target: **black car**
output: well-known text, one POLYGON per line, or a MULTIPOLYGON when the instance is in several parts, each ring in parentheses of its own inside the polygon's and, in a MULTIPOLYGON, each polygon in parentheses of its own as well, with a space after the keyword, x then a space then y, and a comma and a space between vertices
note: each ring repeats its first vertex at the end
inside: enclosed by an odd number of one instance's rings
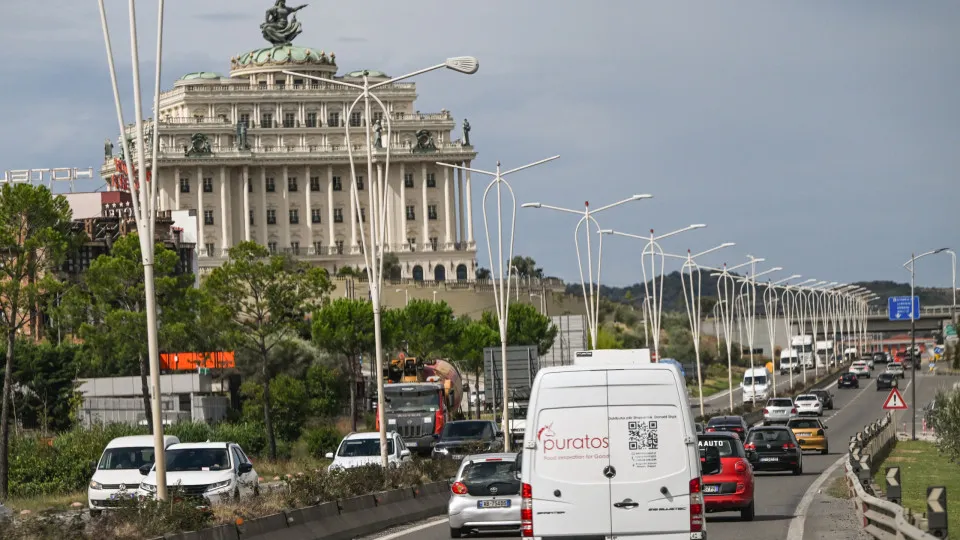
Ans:
POLYGON ((739 437, 741 441, 744 441, 749 427, 743 417, 739 416, 718 416, 710 419, 707 424, 705 429, 705 433, 722 432, 730 432, 734 433, 739 437))
POLYGON ((788 470, 798 475, 803 473, 802 452, 799 443, 791 429, 779 426, 766 426, 751 429, 747 436, 745 447, 748 459, 756 471, 777 471, 788 470))
POLYGON ((503 448, 503 434, 495 423, 489 420, 465 420, 446 423, 440 433, 434 436, 438 439, 432 451, 432 458, 444 458, 461 459, 467 455, 485 453, 500 452, 503 448))
POLYGON ((841 375, 838 381, 838 388, 859 388, 859 381, 857 375, 853 373, 848 372, 841 375))
POLYGON ((887 355, 883 352, 875 352, 873 355, 874 362, 877 363, 887 363, 888 361, 887 355))
POLYGON ((889 389, 898 387, 898 377, 893 373, 888 372, 884 372, 878 376, 876 385, 878 390, 889 389))
POLYGON ((826 390, 820 389, 809 391, 809 393, 817 396, 823 406, 824 409, 833 410, 834 408, 834 397, 831 393, 826 390))

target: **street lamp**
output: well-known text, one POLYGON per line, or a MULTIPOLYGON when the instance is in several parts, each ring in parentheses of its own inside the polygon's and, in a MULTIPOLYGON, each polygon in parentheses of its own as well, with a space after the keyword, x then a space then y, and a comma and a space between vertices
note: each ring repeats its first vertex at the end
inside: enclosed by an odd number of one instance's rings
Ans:
POLYGON ((772 375, 774 383, 773 386, 773 397, 777 397, 778 385, 777 377, 778 371, 777 359, 775 354, 776 340, 776 313, 780 300, 776 287, 794 279, 801 277, 799 274, 795 274, 772 283, 768 281, 763 297, 764 308, 770 346, 771 359, 774 365, 774 369, 772 375))
POLYGON ((951 286, 952 294, 951 321, 956 331, 957 325, 957 292, 956 279, 957 257, 956 253, 951 249, 946 249, 945 252, 950 254, 952 259, 952 288, 951 286))
POLYGON ((402 291, 404 293, 405 301, 405 305, 406 307, 409 303, 408 289, 396 289, 397 294, 398 293, 402 291))
POLYGON ((735 305, 736 289, 735 278, 728 272, 751 264, 747 262, 728 268, 725 262, 719 273, 712 273, 710 277, 717 277, 717 284, 718 302, 721 325, 723 330, 728 360, 729 408, 732 414, 734 408, 733 399, 732 360, 732 342, 731 338, 733 321, 735 314, 735 305))
POLYGON ((574 238, 582 289, 584 297, 588 321, 588 327, 591 333, 592 348, 597 349, 599 306, 600 299, 599 294, 602 258, 602 232, 599 225, 593 215, 629 202, 653 198, 651 194, 638 194, 628 198, 612 203, 594 210, 590 209, 589 201, 585 201, 584 205, 585 209, 581 211, 543 204, 539 202, 521 204, 521 208, 540 208, 578 215, 582 216, 575 227, 574 238), (590 227, 591 222, 595 227, 599 236, 598 249, 596 283, 596 297, 594 293, 593 258, 590 227), (582 260, 580 252, 579 235, 580 228, 585 224, 588 274, 584 277, 582 260), (589 280, 589 291, 587 286, 589 280))
POLYGON ((512 266, 515 230, 516 200, 512 187, 504 178, 505 176, 558 159, 558 155, 505 171, 501 171, 501 163, 497 161, 495 172, 442 163, 437 165, 473 172, 493 178, 484 191, 482 202, 484 228, 487 240, 487 248, 491 272, 497 272, 500 278, 492 280, 495 304, 501 342, 502 394, 503 407, 502 422, 502 431, 507 435, 504 439, 504 450, 509 452, 511 445, 509 434, 509 413, 507 359, 507 325, 509 317, 510 270, 512 266), (497 235, 496 239, 498 254, 496 259, 493 255, 493 238, 490 233, 487 206, 489 197, 493 191, 496 196, 497 235), (510 212, 508 256, 504 258, 504 245, 503 216, 504 188, 512 206, 510 212))
MULTIPOLYGON (((146 172, 146 156, 140 80, 140 66, 135 5, 135 0, 129 0, 129 17, 133 83, 133 93, 135 114, 136 168, 133 163, 133 153, 128 143, 124 119, 104 1, 99 0, 99 10, 119 129, 134 216, 141 249, 141 259, 144 270, 144 287, 151 394, 151 417, 153 430, 155 465, 158 500, 165 500, 167 496, 166 471, 161 404, 160 370, 157 328, 158 312, 155 287, 154 266, 155 211, 158 180, 153 182, 146 172)), ((158 0, 157 46, 155 65, 154 114, 151 156, 151 171, 156 174, 159 149, 159 133, 157 125, 160 114, 159 106, 162 57, 164 10, 164 0, 158 0)))
MULTIPOLYGON (((385 192, 389 177, 392 143, 391 138, 392 126, 388 107, 371 91, 424 73, 445 68, 465 74, 475 74, 479 67, 478 61, 471 56, 449 58, 442 63, 397 77, 371 84, 367 70, 362 72, 362 84, 358 84, 291 71, 283 71, 284 74, 350 88, 360 92, 344 114, 349 118, 359 101, 363 101, 365 123, 367 174, 371 184, 368 193, 368 206, 371 216, 369 223, 370 246, 361 225, 360 230, 361 250, 365 261, 374 318, 375 364, 377 375, 378 405, 377 411, 379 430, 381 464, 385 469, 388 465, 383 371, 382 366, 384 356, 382 339, 381 300, 384 242, 387 206, 385 202, 385 192), (372 138, 372 121, 371 100, 375 101, 383 113, 386 122, 387 140, 382 180, 375 181, 373 161, 374 153, 381 154, 383 150, 375 147, 372 138)), ((345 137, 352 179, 357 178, 350 133, 350 122, 345 122, 345 137)), ((351 181, 351 195, 354 205, 354 210, 358 216, 362 214, 356 181, 351 181)))
MULTIPOLYGON (((782 267, 775 267, 756 274, 756 263, 760 260, 751 256, 747 256, 750 257, 751 273, 747 275, 741 284, 741 294, 744 298, 743 310, 744 318, 744 322, 746 327, 748 346, 750 350, 750 358, 751 370, 755 369, 754 358, 754 346, 755 330, 756 308, 756 278, 766 275, 770 273, 782 270, 782 267)), ((756 406, 755 377, 751 377, 752 404, 756 406)))

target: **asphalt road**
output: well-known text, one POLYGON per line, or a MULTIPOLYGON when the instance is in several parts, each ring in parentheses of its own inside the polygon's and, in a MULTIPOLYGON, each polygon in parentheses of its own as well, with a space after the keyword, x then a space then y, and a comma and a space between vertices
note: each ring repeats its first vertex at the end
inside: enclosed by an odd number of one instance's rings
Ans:
MULTIPOLYGON (((730 398, 729 399, 730 391, 724 391, 704 398, 704 414, 712 414, 725 410, 729 410, 730 398)), ((790 374, 781 375, 778 371, 776 375, 776 386, 779 396, 781 391, 790 387, 790 374)), ((739 388, 740 380, 735 378, 733 381, 734 388, 733 393, 733 402, 734 408, 743 404, 742 399, 743 391, 739 388)), ((698 416, 699 414, 699 397, 690 396, 691 407, 698 416)), ((806 375, 808 382, 812 382, 819 378, 817 374, 814 370, 807 370, 806 375)), ((798 382, 803 381, 804 373, 793 373, 793 381, 798 382)), ((823 374, 823 369, 818 372, 823 374)))
MULTIPOLYGON (((865 425, 883 415, 882 405, 888 395, 888 391, 878 391, 875 386, 876 376, 884 370, 884 365, 878 364, 871 379, 859 389, 830 389, 835 395, 835 410, 825 412, 824 419, 829 429, 828 433, 831 449, 830 455, 804 454, 804 473, 796 477, 789 473, 758 473, 756 480, 756 516, 754 522, 740 522, 738 513, 716 513, 707 515, 707 531, 712 540, 752 538, 775 538, 791 540, 802 540, 803 528, 791 532, 790 527, 798 506, 807 490, 823 471, 832 465, 845 454, 849 438, 865 425)), ((427 521, 400 527, 368 538, 382 540, 437 540, 449 538, 449 528, 445 516, 427 521)), ((960 378, 928 375, 921 369, 917 374, 917 400, 921 407, 932 400, 939 388, 950 389, 960 378)), ((909 378, 901 382, 901 389, 908 405, 913 408, 909 378)), ((480 536, 487 539, 516 538, 518 534, 499 535, 491 534, 480 536)), ((908 411, 896 420, 900 427, 905 421, 909 430, 910 412, 908 411)), ((918 431, 922 416, 918 414, 918 431)))

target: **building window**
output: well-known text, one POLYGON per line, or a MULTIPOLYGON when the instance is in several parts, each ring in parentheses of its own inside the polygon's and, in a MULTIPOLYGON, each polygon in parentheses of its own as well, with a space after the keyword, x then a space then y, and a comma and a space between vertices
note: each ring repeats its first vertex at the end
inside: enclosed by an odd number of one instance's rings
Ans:
POLYGON ((213 179, 208 177, 209 178, 203 178, 203 192, 206 193, 212 193, 213 191, 213 179))
POLYGON ((333 176, 333 191, 342 191, 342 184, 341 177, 339 176, 333 176))
POLYGON ((382 122, 383 120, 384 115, 382 111, 377 111, 379 112, 373 112, 373 119, 374 123, 379 122, 377 121, 382 122))
POLYGON ((414 175, 411 173, 406 173, 404 176, 404 184, 405 188, 413 188, 414 186, 414 175))
POLYGON ((437 206, 435 205, 429 205, 428 208, 428 219, 431 220, 436 220, 438 219, 437 212, 437 206))
POLYGON ((205 246, 205 250, 206 256, 211 257, 213 256, 214 250, 214 244, 212 243, 206 243, 205 246))
POLYGON ((314 254, 319 255, 323 254, 323 246, 321 241, 314 241, 313 244, 314 254))
POLYGON ((317 128, 317 113, 311 112, 306 114, 306 127, 311 128, 317 128))
POLYGON ((343 247, 344 241, 342 240, 338 240, 335 242, 336 246, 337 254, 342 255, 343 253, 343 247))
POLYGON ((276 89, 281 90, 285 89, 285 81, 283 80, 277 80, 276 82, 275 80, 275 85, 276 89))
POLYGON ((311 176, 310 179, 310 192, 316 192, 320 191, 320 176, 311 176))
POLYGON ((275 192, 276 188, 275 183, 275 179, 271 177, 267 177, 266 180, 265 188, 266 192, 275 192))
POLYGON ((239 123, 244 125, 249 128, 250 120, 250 115, 246 113, 244 113, 239 115, 239 123))
POLYGON ((298 190, 298 186, 297 177, 288 177, 288 191, 293 192, 299 191, 298 190))
POLYGON ((268 209, 267 212, 267 224, 270 225, 275 225, 276 223, 276 210, 272 209, 268 209))
POLYGON ((258 88, 262 90, 266 90, 268 87, 267 81, 259 81, 258 84, 258 88))
POLYGON ((290 209, 289 212, 289 220, 290 224, 298 224, 299 222, 299 214, 297 209, 290 209))
POLYGON ((412 247, 416 245, 416 237, 408 237, 407 240, 409 245, 412 247))
POLYGON ((342 223, 343 221, 343 212, 342 208, 335 208, 334 211, 334 222, 337 223, 342 223))
POLYGON ((350 115, 350 127, 357 127, 361 126, 361 112, 352 112, 350 115))
POLYGON ((270 128, 274 127, 273 118, 272 113, 261 113, 261 127, 266 128, 270 128))
POLYGON ((341 122, 340 119, 340 113, 336 112, 329 112, 328 115, 328 127, 340 127, 341 122))
POLYGON ((255 211, 251 209, 249 212, 249 224, 251 225, 255 225, 255 211))
POLYGON ((322 214, 321 209, 313 208, 315 209, 311 209, 311 219, 312 223, 321 223, 321 218, 322 214))
POLYGON ((207 225, 213 225, 214 223, 214 218, 213 211, 211 210, 204 210, 203 214, 204 216, 204 224, 207 225))
POLYGON ((251 182, 248 178, 246 182, 247 183, 248 193, 252 193, 253 192, 253 188, 252 181, 251 182))
POLYGON ((180 178, 180 192, 183 193, 190 193, 190 182, 188 178, 180 178))
POLYGON ((291 242, 291 250, 294 256, 299 256, 300 252, 300 249, 299 242, 293 241, 295 242, 291 242))
POLYGON ((438 245, 438 237, 430 237, 430 239, 429 239, 432 251, 437 251, 438 245))
POLYGON ((357 219, 358 222, 361 222, 365 223, 366 219, 365 210, 364 206, 360 208, 360 213, 357 219))
POLYGON ((427 176, 427 187, 430 188, 435 188, 436 186, 436 181, 435 174, 433 173, 428 173, 427 176))
POLYGON ((364 188, 364 179, 362 175, 358 175, 356 178, 356 182, 357 190, 363 190, 364 188))
POLYGON ((268 243, 268 249, 271 254, 276 254, 277 252, 277 242, 273 241, 269 242, 268 243))
POLYGON ((413 221, 416 219, 415 214, 415 208, 413 205, 409 205, 407 206, 406 207, 406 220, 409 221, 413 221))
POLYGON ((295 127, 296 122, 294 113, 284 113, 283 126, 285 128, 291 128, 295 127))

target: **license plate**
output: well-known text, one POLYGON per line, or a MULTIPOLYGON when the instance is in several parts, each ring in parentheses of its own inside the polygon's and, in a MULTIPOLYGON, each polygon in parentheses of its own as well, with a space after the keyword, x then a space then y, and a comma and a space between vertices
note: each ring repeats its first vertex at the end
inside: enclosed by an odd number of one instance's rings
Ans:
POLYGON ((760 460, 762 462, 777 462, 779 458, 777 457, 761 457, 760 460))
POLYGON ((501 508, 509 508, 511 501, 508 499, 501 499, 499 500, 482 500, 478 501, 478 509, 501 508))
POLYGON ((718 485, 705 485, 703 489, 704 494, 705 493, 719 493, 720 491, 720 486, 718 485))
POLYGON ((137 493, 133 492, 127 492, 123 493, 115 493, 110 496, 110 500, 132 499, 136 498, 137 493))
POLYGON ((407 441, 405 445, 409 448, 418 446, 418 443, 416 442, 407 441))

